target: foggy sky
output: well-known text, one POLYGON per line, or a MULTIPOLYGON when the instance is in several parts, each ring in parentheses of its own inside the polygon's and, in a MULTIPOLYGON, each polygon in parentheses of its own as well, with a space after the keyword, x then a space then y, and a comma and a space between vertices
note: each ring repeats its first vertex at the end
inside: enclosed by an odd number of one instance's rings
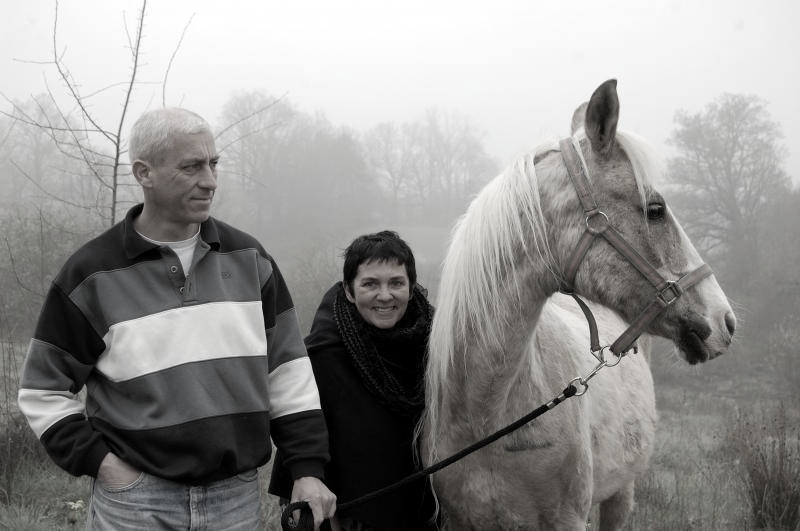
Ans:
MULTIPOLYGON (((427 108, 460 115, 485 134, 486 148, 503 166, 544 140, 567 134, 572 111, 604 80, 617 77, 621 104, 620 126, 645 136, 668 156, 672 154, 664 143, 675 127, 673 117, 678 108, 696 113, 725 92, 756 95, 766 100, 771 117, 780 124, 790 156, 784 166, 796 183, 800 182, 800 31, 800 8, 795 0, 577 1, 498 0, 308 1, 265 1, 151 0, 147 7, 140 81, 132 106, 133 116, 162 103, 161 85, 175 50, 166 90, 166 103, 195 109, 213 123, 219 123, 222 106, 235 91, 264 90, 275 96, 283 95, 303 112, 323 112, 333 123, 363 131, 383 121, 401 122, 421 120, 427 108)), ((125 80, 130 66, 125 25, 133 36, 140 0, 61 0, 56 47, 86 96, 125 80)), ((55 3, 51 0, 0 0, 5 25, 0 35, 0 93, 20 101, 50 88, 63 103, 69 101, 53 67, 42 62, 52 61, 55 3)), ((119 112, 120 87, 113 87, 91 97, 92 108, 112 124, 119 112)))

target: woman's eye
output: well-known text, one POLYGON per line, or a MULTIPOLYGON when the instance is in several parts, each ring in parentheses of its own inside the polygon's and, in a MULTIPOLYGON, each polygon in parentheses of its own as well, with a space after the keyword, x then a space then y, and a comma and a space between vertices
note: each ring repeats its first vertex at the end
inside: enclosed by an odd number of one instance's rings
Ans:
POLYGON ((665 206, 661 203, 649 203, 647 206, 647 216, 648 220, 653 221, 658 221, 663 219, 665 214, 665 206))

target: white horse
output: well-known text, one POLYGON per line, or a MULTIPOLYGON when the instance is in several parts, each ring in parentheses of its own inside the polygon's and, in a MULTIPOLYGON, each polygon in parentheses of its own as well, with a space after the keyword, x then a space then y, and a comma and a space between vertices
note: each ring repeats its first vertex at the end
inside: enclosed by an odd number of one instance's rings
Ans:
POLYGON ((702 362, 724 353, 731 343, 736 321, 726 297, 654 187, 655 160, 641 138, 617 130, 619 104, 614 79, 600 85, 580 112, 586 123, 569 141, 543 147, 519 160, 480 192, 456 227, 444 263, 431 338, 426 384, 427 406, 421 424, 422 455, 428 465, 453 454, 505 426, 558 395, 574 379, 585 394, 568 399, 534 421, 435 474, 433 481, 448 530, 584 530, 593 504, 599 504, 601 530, 621 529, 632 508, 635 477, 646 468, 652 452, 656 417, 652 379, 645 357, 650 342, 643 335, 636 355, 630 347, 642 332, 670 338, 688 363, 702 362), (590 356, 590 328, 576 301, 558 293, 561 288, 585 298, 598 326, 600 346, 614 344, 590 356), (596 371, 589 389, 587 376, 601 361, 617 362, 613 353, 629 353, 615 366, 596 371), (571 179, 565 160, 573 159, 572 173, 586 173, 584 181, 571 179))

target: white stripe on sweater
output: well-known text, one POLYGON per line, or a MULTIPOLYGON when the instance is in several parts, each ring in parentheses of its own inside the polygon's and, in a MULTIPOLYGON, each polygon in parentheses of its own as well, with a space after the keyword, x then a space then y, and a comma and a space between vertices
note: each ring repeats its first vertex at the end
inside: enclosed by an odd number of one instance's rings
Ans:
POLYGON ((310 361, 308 357, 303 357, 281 364, 269 375, 270 401, 270 415, 272 419, 291 414, 316 409, 321 409, 319 396, 310 361))
POLYGON ((104 339, 107 348, 98 360, 97 369, 112 381, 119 382, 124 381, 187 363, 232 357, 265 356, 267 352, 267 344, 260 301, 247 302, 218 302, 178 308, 115 324, 109 330, 104 339))
POLYGON ((73 393, 48 390, 42 390, 20 389, 18 393, 18 403, 21 411, 27 418, 30 426, 38 439, 49 428, 58 421, 72 414, 84 414, 84 405, 73 393))

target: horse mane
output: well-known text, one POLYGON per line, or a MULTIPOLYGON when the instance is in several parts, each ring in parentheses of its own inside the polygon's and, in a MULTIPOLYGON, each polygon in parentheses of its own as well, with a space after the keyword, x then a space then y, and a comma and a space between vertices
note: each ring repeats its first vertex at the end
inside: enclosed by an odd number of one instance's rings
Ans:
POLYGON ((534 162, 538 155, 557 148, 556 144, 548 144, 520 157, 498 176, 488 183, 474 199, 454 229, 444 261, 436 305, 436 314, 430 347, 433 367, 429 367, 429 373, 444 378, 452 361, 456 338, 472 336, 478 330, 486 332, 477 339, 488 345, 500 345, 503 339, 497 335, 497 327, 487 326, 497 317, 497 306, 501 302, 499 294, 507 290, 519 294, 520 286, 508 286, 505 282, 517 278, 515 260, 517 251, 549 261, 550 252, 545 238, 544 223, 534 162), (529 245, 529 235, 533 236, 529 245))
MULTIPOLYGON (((424 419, 429 437, 435 437, 440 402, 447 392, 448 373, 456 358, 459 341, 467 338, 482 349, 502 350, 503 312, 500 305, 507 305, 503 295, 520 298, 524 287, 518 284, 517 269, 524 263, 519 256, 542 263, 552 274, 557 284, 559 277, 546 237, 545 223, 540 200, 538 173, 543 175, 551 171, 565 171, 563 164, 544 164, 539 162, 548 152, 560 150, 556 141, 540 144, 533 152, 521 156, 483 188, 473 200, 453 230, 448 250, 444 260, 429 348, 429 357, 426 375, 426 391, 428 406, 424 419)), ((644 140, 630 132, 617 131, 617 141, 631 162, 644 209, 647 205, 646 194, 654 178, 661 170, 654 152, 644 140)), ((582 129, 575 133, 576 140, 586 139, 582 129)))

